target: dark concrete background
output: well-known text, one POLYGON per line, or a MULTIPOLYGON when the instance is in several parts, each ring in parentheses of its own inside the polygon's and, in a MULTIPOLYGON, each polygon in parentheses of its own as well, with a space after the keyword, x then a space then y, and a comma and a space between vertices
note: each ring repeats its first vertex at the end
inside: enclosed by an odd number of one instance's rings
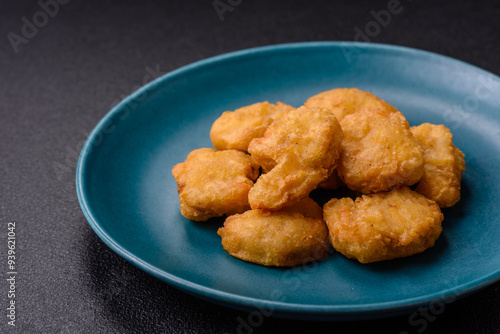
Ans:
MULTIPOLYGON (((0 318, 0 332, 39 333, 235 333, 238 329, 238 317, 246 319, 249 314, 217 306, 183 293, 144 273, 122 259, 101 242, 88 225, 80 209, 75 192, 74 180, 76 164, 81 145, 92 128, 117 102, 153 77, 200 59, 227 52, 256 46, 299 41, 368 39, 372 42, 409 46, 451 56, 500 75, 500 3, 495 1, 445 2, 418 0, 400 0, 399 13, 392 15, 387 25, 365 37, 357 36, 357 26, 362 32, 374 16, 369 12, 387 9, 389 1, 304 1, 224 0, 215 3, 232 3, 231 9, 219 15, 214 7, 214 1, 132 1, 60 0, 59 8, 49 7, 52 16, 39 14, 43 6, 36 1, 3 1, 0 5, 0 222, 1 248, 0 318), (16 222, 17 253, 16 310, 16 328, 7 325, 7 222, 16 222), (34 19, 40 25, 29 28, 34 19)), ((500 282, 473 295, 450 304, 436 317, 430 315, 425 324, 412 322, 408 315, 375 321, 317 323, 268 318, 253 333, 371 333, 500 333, 500 282)), ((49 4, 55 0, 41 0, 49 4)))

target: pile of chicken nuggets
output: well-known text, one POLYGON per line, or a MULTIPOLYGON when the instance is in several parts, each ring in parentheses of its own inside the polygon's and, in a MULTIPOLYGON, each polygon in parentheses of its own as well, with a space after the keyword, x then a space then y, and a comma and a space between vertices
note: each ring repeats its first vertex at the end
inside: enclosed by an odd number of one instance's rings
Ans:
POLYGON ((369 263, 414 255, 432 247, 442 231, 443 214, 440 209, 452 206, 460 200, 460 187, 462 174, 465 170, 464 154, 454 145, 451 131, 444 126, 425 123, 411 128, 401 111, 371 93, 354 88, 337 88, 309 97, 302 107, 296 108, 281 102, 275 104, 261 102, 223 113, 212 125, 210 136, 214 148, 202 148, 192 151, 184 162, 173 166, 172 173, 177 183, 182 216, 192 220, 204 221, 214 217, 226 216, 224 225, 218 229, 223 248, 231 255, 242 260, 266 266, 294 266, 323 258, 331 248, 361 263, 369 263), (346 186, 356 194, 356 199, 350 197, 336 198, 333 190, 331 198, 322 207, 309 196, 315 188, 334 189, 346 186))

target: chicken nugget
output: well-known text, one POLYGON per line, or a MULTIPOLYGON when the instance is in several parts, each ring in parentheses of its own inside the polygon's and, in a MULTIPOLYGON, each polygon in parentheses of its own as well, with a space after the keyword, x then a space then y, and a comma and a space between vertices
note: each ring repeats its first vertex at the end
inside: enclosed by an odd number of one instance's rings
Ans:
POLYGON ((347 257, 356 259, 361 263, 368 263, 409 256, 420 253, 434 245, 442 230, 441 224, 443 216, 437 203, 406 187, 394 190, 370 195, 364 195, 354 201, 350 198, 333 199, 324 205, 324 218, 328 227, 330 240, 335 249, 347 257))
POLYGON ((460 194, 462 174, 465 170, 464 154, 453 144, 453 138, 449 129, 443 125, 437 125, 425 123, 418 126, 412 127, 411 130, 418 143, 424 150, 424 173, 422 178, 418 184, 416 191, 430 199, 436 201, 441 208, 451 207, 460 200, 460 194))
POLYGON ((294 215, 299 214, 305 217, 319 219, 323 220, 323 211, 322 207, 317 204, 313 199, 307 196, 307 197, 301 199, 295 202, 289 204, 281 209, 280 208, 280 212, 284 213, 288 213, 294 215))
POLYGON ((340 153, 340 143, 342 136, 342 131, 338 122, 330 110, 323 108, 310 108, 303 107, 289 112, 282 118, 272 123, 266 131, 263 137, 252 140, 248 150, 257 163, 261 165, 266 174, 261 175, 249 193, 249 203, 253 209, 278 210, 287 204, 305 197, 332 173, 340 153))
POLYGON ((325 256, 329 248, 328 231, 325 223, 322 218, 322 208, 307 196, 302 201, 291 207, 284 208, 280 211, 270 212, 259 209, 246 211, 242 214, 237 214, 227 218, 223 226, 216 232, 221 236, 223 248, 231 255, 242 260, 267 266, 293 266, 320 259, 325 256))
POLYGON ((423 149, 417 143, 410 130, 408 122, 400 112, 389 112, 381 110, 363 110, 346 116, 340 123, 344 134, 342 141, 342 151, 337 168, 340 177, 350 189, 364 193, 370 193, 389 190, 394 187, 407 186, 414 184, 420 180, 424 171, 423 149))
POLYGON ((276 105, 270 103, 266 101, 257 103, 240 108, 234 111, 226 111, 214 122, 211 128, 210 135, 211 140, 214 147, 219 150, 235 149, 242 151, 247 151, 250 141, 254 138, 262 137, 266 129, 273 121, 282 117, 289 111, 295 108, 282 102, 277 102, 276 105))
POLYGON ((303 106, 312 107, 324 107, 332 110, 339 122, 347 115, 363 110, 385 110, 391 112, 397 111, 397 109, 388 103, 380 99, 371 93, 354 88, 338 88, 323 92, 322 92, 307 99, 303 106))
POLYGON ((191 152, 184 163, 179 163, 173 167, 172 173, 177 183, 181 212, 184 217, 197 221, 203 221, 213 217, 241 213, 249 209, 248 194, 259 174, 259 167, 250 156, 240 151, 234 150, 217 151, 210 148, 201 148, 191 152))

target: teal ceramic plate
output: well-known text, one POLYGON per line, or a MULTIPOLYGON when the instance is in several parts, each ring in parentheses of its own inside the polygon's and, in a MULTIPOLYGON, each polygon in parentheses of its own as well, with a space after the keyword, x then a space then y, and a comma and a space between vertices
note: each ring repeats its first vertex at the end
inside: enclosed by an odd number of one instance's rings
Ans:
POLYGON ((263 316, 276 316, 338 320, 375 318, 411 312, 421 306, 442 305, 500 280, 500 172, 500 79, 486 71, 447 57, 407 48, 373 44, 321 42, 276 45, 240 51, 203 60, 171 72, 140 89, 120 103, 103 118, 90 135, 82 150, 77 170, 77 192, 83 212, 94 231, 114 251, 146 272, 184 291, 213 302, 240 309, 258 312, 263 316), (176 184, 171 174, 174 164, 184 161, 189 151, 202 147, 211 147, 209 132, 212 123, 222 112, 260 101, 283 101, 298 107, 310 96, 337 87, 355 87, 372 92, 400 109, 412 125, 428 122, 444 124, 452 130, 455 144, 465 153, 467 170, 463 177, 461 203, 445 211, 444 230, 434 247, 419 255, 393 261, 363 265, 335 253, 321 262, 290 269, 269 268, 241 261, 228 255, 223 249, 216 231, 222 220, 199 223, 187 220, 180 214, 176 184))

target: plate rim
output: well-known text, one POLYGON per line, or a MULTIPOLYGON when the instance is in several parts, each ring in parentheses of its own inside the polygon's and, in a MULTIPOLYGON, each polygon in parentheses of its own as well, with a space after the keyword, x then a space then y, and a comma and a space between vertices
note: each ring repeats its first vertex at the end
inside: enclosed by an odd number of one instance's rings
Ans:
POLYGON ((375 303, 321 305, 313 304, 291 303, 261 299, 222 291, 186 280, 163 270, 143 260, 127 249, 105 231, 98 219, 92 212, 88 205, 89 201, 86 197, 85 190, 83 186, 85 178, 85 165, 94 147, 94 140, 106 127, 109 121, 117 117, 124 107, 138 98, 147 91, 153 91, 164 82, 204 66, 215 64, 231 59, 284 50, 319 48, 357 48, 370 51, 381 50, 438 59, 447 62, 453 63, 500 81, 500 77, 479 67, 451 57, 432 52, 404 46, 376 43, 369 43, 342 41, 319 41, 317 42, 304 42, 273 44, 234 51, 202 59, 175 69, 159 77, 143 86, 122 100, 103 116, 89 134, 81 150, 76 170, 76 191, 81 210, 92 229, 105 244, 121 257, 147 273, 185 292, 210 301, 242 310, 254 310, 258 308, 272 308, 275 316, 302 316, 307 319, 312 318, 318 318, 330 320, 343 320, 381 318, 383 312, 390 312, 387 316, 401 314, 436 300, 442 300, 452 296, 456 299, 464 297, 488 286, 500 280, 500 269, 489 274, 460 285, 439 292, 411 298, 375 303))

